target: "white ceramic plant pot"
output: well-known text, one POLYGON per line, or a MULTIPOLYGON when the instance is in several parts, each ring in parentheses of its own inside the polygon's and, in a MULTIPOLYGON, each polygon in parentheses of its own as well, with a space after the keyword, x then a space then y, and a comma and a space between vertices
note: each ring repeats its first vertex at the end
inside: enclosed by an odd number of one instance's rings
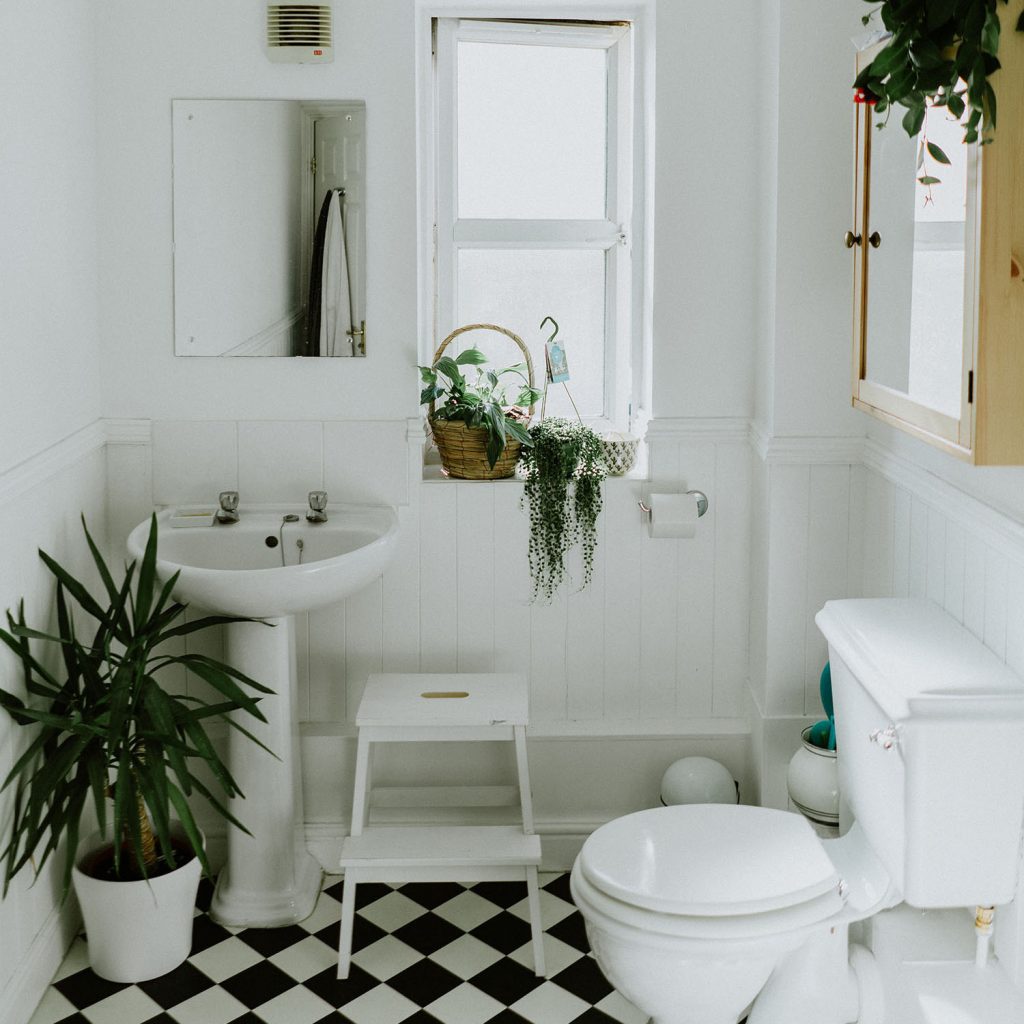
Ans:
POLYGON ((790 761, 787 774, 787 784, 790 797, 798 809, 807 817, 813 821, 826 826, 837 826, 839 822, 839 804, 840 800, 838 776, 837 751, 817 747, 809 741, 810 728, 802 732, 802 744, 790 761))
MULTIPOLYGON (((97 830, 80 843, 73 872, 73 882, 83 915, 91 968, 102 978, 119 983, 138 983, 169 973, 185 961, 191 949, 194 908, 201 871, 199 859, 195 857, 174 871, 146 881, 111 881, 96 879, 80 870, 80 865, 96 851, 111 843, 97 830)), ((187 842, 183 828, 172 826, 172 835, 187 842)))

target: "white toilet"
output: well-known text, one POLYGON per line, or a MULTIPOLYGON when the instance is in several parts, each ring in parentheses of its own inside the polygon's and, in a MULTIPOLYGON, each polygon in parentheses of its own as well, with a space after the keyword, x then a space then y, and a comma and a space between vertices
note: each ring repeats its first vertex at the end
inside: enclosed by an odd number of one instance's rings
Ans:
POLYGON ((882 599, 830 601, 815 619, 829 644, 838 739, 840 781, 856 821, 846 835, 830 841, 819 838, 804 817, 784 811, 717 804, 673 806, 637 812, 599 827, 586 841, 572 871, 571 888, 596 958, 610 982, 657 1024, 735 1024, 748 1009, 750 1024, 882 1024, 881 996, 869 954, 858 947, 848 958, 846 926, 902 901, 924 909, 1007 903, 1015 895, 1024 803, 1024 682, 939 607, 922 601, 882 599))

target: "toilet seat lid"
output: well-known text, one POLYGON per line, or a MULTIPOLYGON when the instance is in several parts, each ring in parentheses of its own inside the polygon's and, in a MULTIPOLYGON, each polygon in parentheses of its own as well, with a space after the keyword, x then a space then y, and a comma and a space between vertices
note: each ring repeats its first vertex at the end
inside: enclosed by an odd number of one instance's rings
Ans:
POLYGON ((724 916, 757 913, 791 907, 815 898, 839 886, 840 879, 818 836, 802 816, 783 811, 739 805, 697 804, 666 807, 632 813, 598 828, 586 841, 579 856, 579 867, 590 883, 609 896, 653 911, 694 916, 724 916))

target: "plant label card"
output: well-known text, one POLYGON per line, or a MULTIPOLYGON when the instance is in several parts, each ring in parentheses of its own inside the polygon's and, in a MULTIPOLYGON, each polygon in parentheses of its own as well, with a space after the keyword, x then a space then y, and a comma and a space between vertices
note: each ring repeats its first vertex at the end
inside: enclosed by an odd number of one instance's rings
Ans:
POLYGON ((568 370, 566 353, 563 345, 557 340, 545 342, 545 354, 548 380, 552 383, 565 383, 571 378, 568 370))

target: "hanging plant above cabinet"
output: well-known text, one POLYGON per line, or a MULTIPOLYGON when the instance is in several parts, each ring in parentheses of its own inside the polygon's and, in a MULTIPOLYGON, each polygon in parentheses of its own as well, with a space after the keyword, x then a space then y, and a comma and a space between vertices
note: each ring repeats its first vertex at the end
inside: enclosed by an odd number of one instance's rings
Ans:
MULTIPOLYGON (((964 118, 964 141, 987 143, 994 138, 997 113, 996 92, 990 79, 1001 66, 997 56, 1000 38, 999 6, 1008 4, 1009 0, 885 0, 861 20, 866 25, 877 15, 891 39, 872 61, 858 75, 854 84, 861 98, 875 105, 876 114, 884 115, 878 126, 886 124, 895 104, 903 107, 902 126, 912 138, 922 132, 930 107, 944 107, 957 120, 964 118)), ((940 148, 932 145, 924 151, 939 164, 950 163, 940 148)), ((1017 31, 1024 31, 1024 12, 1016 22, 1017 31)))

